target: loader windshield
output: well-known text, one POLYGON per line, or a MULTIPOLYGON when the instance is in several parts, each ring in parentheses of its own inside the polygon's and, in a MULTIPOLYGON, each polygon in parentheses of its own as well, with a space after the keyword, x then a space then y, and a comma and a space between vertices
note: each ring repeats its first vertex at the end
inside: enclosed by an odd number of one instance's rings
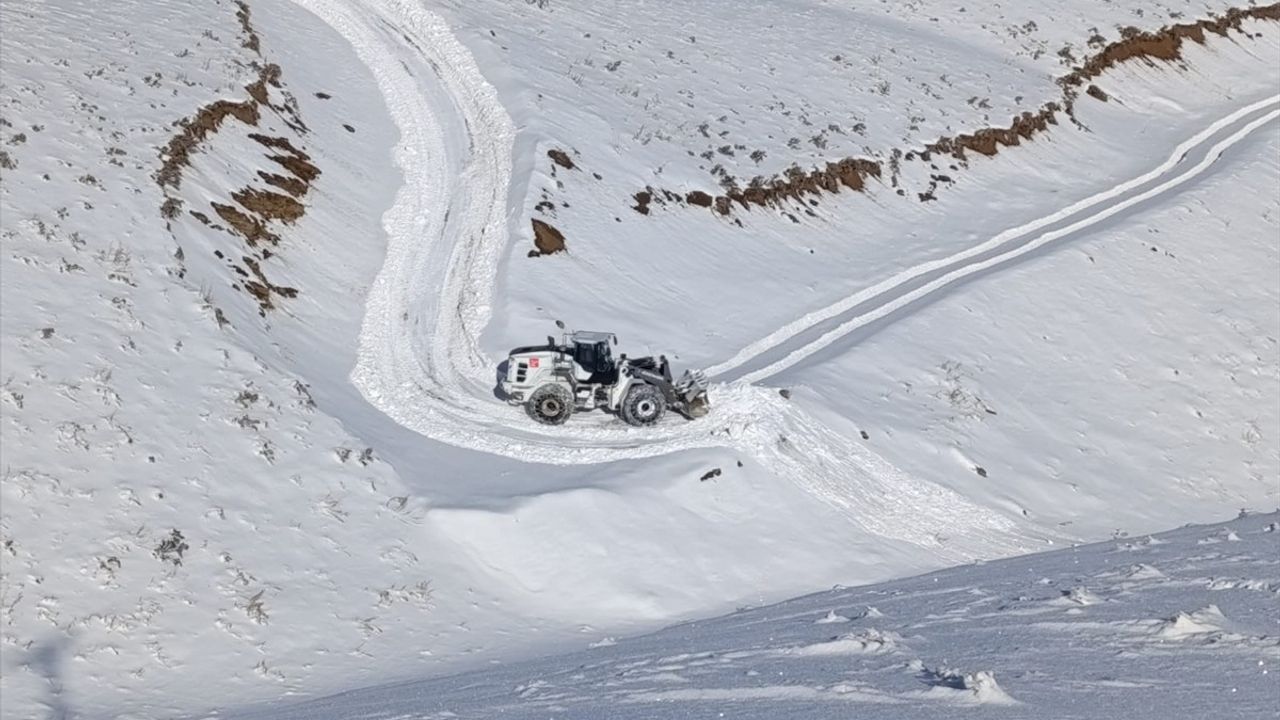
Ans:
POLYGON ((574 361, 585 370, 592 373, 601 373, 610 371, 613 367, 613 363, 609 346, 607 342, 584 343, 580 342, 575 345, 574 354, 574 361))

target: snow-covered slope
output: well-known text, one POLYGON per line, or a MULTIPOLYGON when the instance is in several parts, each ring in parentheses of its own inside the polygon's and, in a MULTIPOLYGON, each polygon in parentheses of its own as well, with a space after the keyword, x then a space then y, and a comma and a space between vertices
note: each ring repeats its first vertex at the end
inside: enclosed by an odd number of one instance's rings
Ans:
POLYGON ((1179 63, 1123 62, 1094 80, 1109 100, 1080 93, 1072 119, 1063 113, 1030 143, 1002 150, 995 160, 971 151, 964 162, 941 152, 921 160, 920 152, 941 138, 1009 125, 1016 117, 1064 99, 1060 80, 1122 38, 1124 26, 1150 30, 1220 14, 1228 5, 1150 8, 1110 2, 1028 2, 999 6, 809 2, 756 3, 748 12, 729 2, 693 3, 657 11, 648 3, 620 0, 583 7, 568 3, 513 3, 481 1, 443 4, 461 39, 472 49, 518 126, 511 200, 512 233, 527 239, 508 248, 498 280, 498 309, 485 333, 485 349, 502 352, 551 314, 579 327, 612 327, 620 316, 635 324, 624 339, 647 351, 674 351, 692 365, 714 365, 804 315, 924 262, 946 257, 1148 172, 1186 140, 1232 111, 1277 94, 1275 72, 1262 71, 1278 54, 1272 21, 1244 21, 1242 33, 1182 44, 1179 63), (866 198, 820 193, 780 209, 735 205, 730 216, 665 200, 662 191, 723 193, 726 174, 737 187, 850 157, 879 162, 880 178, 866 177, 866 198), (568 254, 529 260, 531 216, 563 231, 568 254), (647 215, 636 213, 633 194, 648 187, 658 191, 647 215), (552 148, 568 152, 576 169, 559 168, 547 154, 552 148), (642 299, 646 311, 640 319, 632 308, 642 299))
POLYGON ((318 0, 169 4, 163 2, 4 4, 2 163, 3 465, 0 707, 5 717, 97 715, 157 717, 463 670, 792 596, 830 583, 865 583, 1127 531, 1146 532, 1276 502, 1280 429, 1277 153, 1280 27, 1261 10, 1194 34, 1222 5, 1139 10, 1089 1, 934 9, 914 4, 770 3, 751 10, 712 0, 680 5, 318 0), (598 414, 542 429, 493 397, 494 370, 508 347, 544 336, 552 318, 619 333, 628 352, 662 351, 716 374, 711 417, 640 431, 598 414), (724 198, 852 157, 862 192, 821 190, 779 203, 700 207, 693 192, 724 198), (1046 126, 991 156, 926 148, 1070 100, 1046 126), (1058 80, 1118 51, 1126 35, 1173 62, 1122 59, 1075 86, 1058 80), (566 251, 529 258, 531 218, 563 231, 566 251), (1177 43, 1127 32, 1192 22, 1177 43))
POLYGON ((231 714, 236 718, 721 718, 946 718, 980 716, 1040 718, 1255 718, 1274 716, 1280 694, 1280 623, 1275 612, 1280 586, 1280 512, 1153 535, 1135 536, 1015 559, 959 567, 914 578, 858 588, 839 588, 714 619, 683 624, 641 637, 603 641, 576 653, 429 681, 369 689, 286 708, 231 714))

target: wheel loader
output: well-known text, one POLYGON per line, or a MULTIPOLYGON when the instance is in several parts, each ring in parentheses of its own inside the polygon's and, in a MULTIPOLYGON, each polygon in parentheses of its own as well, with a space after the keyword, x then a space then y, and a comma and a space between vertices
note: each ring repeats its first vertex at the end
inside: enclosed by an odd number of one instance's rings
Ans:
MULTIPOLYGON (((649 426, 658 423, 669 408, 691 420, 704 415, 709 411, 706 377, 701 371, 687 371, 677 380, 673 380, 666 356, 629 358, 624 354, 614 358, 611 350, 618 342, 614 333, 575 331, 564 333, 560 342, 548 335, 546 344, 514 348, 509 354, 505 378, 501 381, 501 390, 510 404, 524 406, 529 416, 540 424, 561 425, 575 412, 601 409, 613 413, 631 426, 649 426)), ((563 330, 563 322, 556 325, 563 330)))

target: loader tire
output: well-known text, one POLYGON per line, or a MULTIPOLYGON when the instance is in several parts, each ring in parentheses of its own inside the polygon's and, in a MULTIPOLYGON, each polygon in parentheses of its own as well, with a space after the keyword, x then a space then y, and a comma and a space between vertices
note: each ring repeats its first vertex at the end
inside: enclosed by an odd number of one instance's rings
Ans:
POLYGON ((570 417, 574 409, 574 401, 571 391, 563 385, 552 383, 548 383, 539 387, 532 392, 525 405, 528 415, 539 423, 549 425, 561 425, 570 417))
POLYGON ((624 421, 633 426, 649 426, 657 423, 665 413, 667 406, 665 398, 656 386, 646 384, 637 384, 630 389, 621 404, 620 413, 624 421))

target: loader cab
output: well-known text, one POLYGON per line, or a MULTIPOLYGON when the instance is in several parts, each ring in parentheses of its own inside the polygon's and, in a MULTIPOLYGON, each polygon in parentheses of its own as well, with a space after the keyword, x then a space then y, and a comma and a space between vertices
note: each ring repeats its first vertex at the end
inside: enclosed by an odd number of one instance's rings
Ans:
POLYGON ((569 339, 571 344, 574 362, 580 370, 576 379, 591 384, 613 384, 617 382, 618 372, 616 363, 612 356, 611 346, 615 339, 611 333, 578 331, 571 334, 569 339))

